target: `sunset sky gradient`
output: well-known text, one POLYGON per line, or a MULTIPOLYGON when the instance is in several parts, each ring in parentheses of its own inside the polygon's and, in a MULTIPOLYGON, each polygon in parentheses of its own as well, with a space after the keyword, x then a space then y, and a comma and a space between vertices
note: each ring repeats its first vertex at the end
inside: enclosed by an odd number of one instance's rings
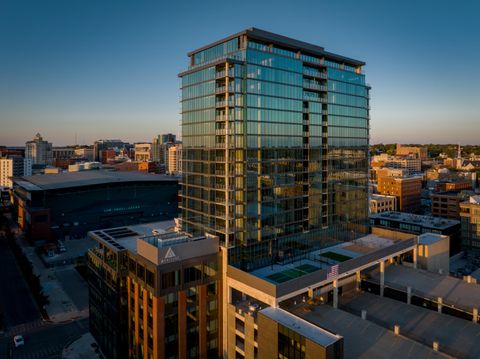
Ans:
POLYGON ((149 141, 158 133, 169 132, 179 133, 180 97, 178 73, 188 66, 186 52, 251 26, 323 46, 326 50, 365 61, 367 81, 371 86, 371 142, 434 143, 480 144, 480 2, 474 0, 458 1, 273 1, 244 1, 227 3, 223 1, 97 0, 2 0, 0 4, 0 145, 22 145, 39 132, 56 146, 75 143, 90 144, 98 138, 119 138, 130 142, 149 141))

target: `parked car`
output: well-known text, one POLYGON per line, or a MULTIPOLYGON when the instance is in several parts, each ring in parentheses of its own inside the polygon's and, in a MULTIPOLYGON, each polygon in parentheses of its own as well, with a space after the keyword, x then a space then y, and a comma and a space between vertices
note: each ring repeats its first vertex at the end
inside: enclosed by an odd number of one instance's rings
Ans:
POLYGON ((13 339, 14 344, 16 348, 20 346, 23 346, 25 344, 24 339, 22 335, 15 335, 13 339))
POLYGON ((61 253, 66 252, 66 248, 63 243, 64 242, 58 241, 58 251, 61 253))

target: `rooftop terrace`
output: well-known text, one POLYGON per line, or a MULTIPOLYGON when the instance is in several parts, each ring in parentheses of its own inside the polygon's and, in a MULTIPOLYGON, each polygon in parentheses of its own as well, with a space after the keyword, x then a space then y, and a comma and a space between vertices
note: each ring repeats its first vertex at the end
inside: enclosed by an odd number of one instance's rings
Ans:
POLYGON ((136 247, 137 239, 141 238, 150 237, 155 233, 160 234, 173 230, 174 226, 174 220, 167 220, 169 221, 154 222, 129 226, 119 227, 97 230, 89 232, 90 236, 99 242, 107 246, 114 251, 128 250, 132 252, 136 252, 136 247))
POLYGON ((102 245, 107 247, 114 252, 128 251, 131 253, 142 257, 157 265, 161 265, 173 262, 205 255, 214 254, 218 252, 218 238, 201 236, 199 237, 192 237, 184 233, 174 231, 174 220, 158 222, 99 230, 89 232, 89 236, 102 245))

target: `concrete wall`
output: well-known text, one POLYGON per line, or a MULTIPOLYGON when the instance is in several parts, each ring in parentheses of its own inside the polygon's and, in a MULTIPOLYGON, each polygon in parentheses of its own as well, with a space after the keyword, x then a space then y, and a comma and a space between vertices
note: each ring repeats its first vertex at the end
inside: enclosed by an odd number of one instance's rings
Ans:
POLYGON ((393 239, 398 240, 402 240, 409 239, 415 237, 415 235, 410 233, 406 233, 393 230, 386 229, 377 227, 372 227, 372 234, 378 235, 379 236, 393 239))
POLYGON ((274 321, 266 316, 260 313, 258 313, 257 321, 259 330, 258 333, 258 359, 274 359, 278 358, 278 324, 274 321))
POLYGON ((431 244, 418 244, 418 267, 432 272, 437 272, 442 271, 443 274, 449 274, 449 261, 450 259, 449 254, 450 238, 447 236, 441 236, 442 239, 435 242, 431 244))

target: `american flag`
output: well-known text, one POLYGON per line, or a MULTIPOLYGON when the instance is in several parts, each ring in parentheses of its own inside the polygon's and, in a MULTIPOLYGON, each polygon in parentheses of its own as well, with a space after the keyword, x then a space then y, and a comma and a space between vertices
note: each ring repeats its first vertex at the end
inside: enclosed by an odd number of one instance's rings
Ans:
POLYGON ((339 266, 338 264, 331 266, 328 272, 327 273, 327 279, 330 279, 335 277, 338 276, 338 272, 339 266))

